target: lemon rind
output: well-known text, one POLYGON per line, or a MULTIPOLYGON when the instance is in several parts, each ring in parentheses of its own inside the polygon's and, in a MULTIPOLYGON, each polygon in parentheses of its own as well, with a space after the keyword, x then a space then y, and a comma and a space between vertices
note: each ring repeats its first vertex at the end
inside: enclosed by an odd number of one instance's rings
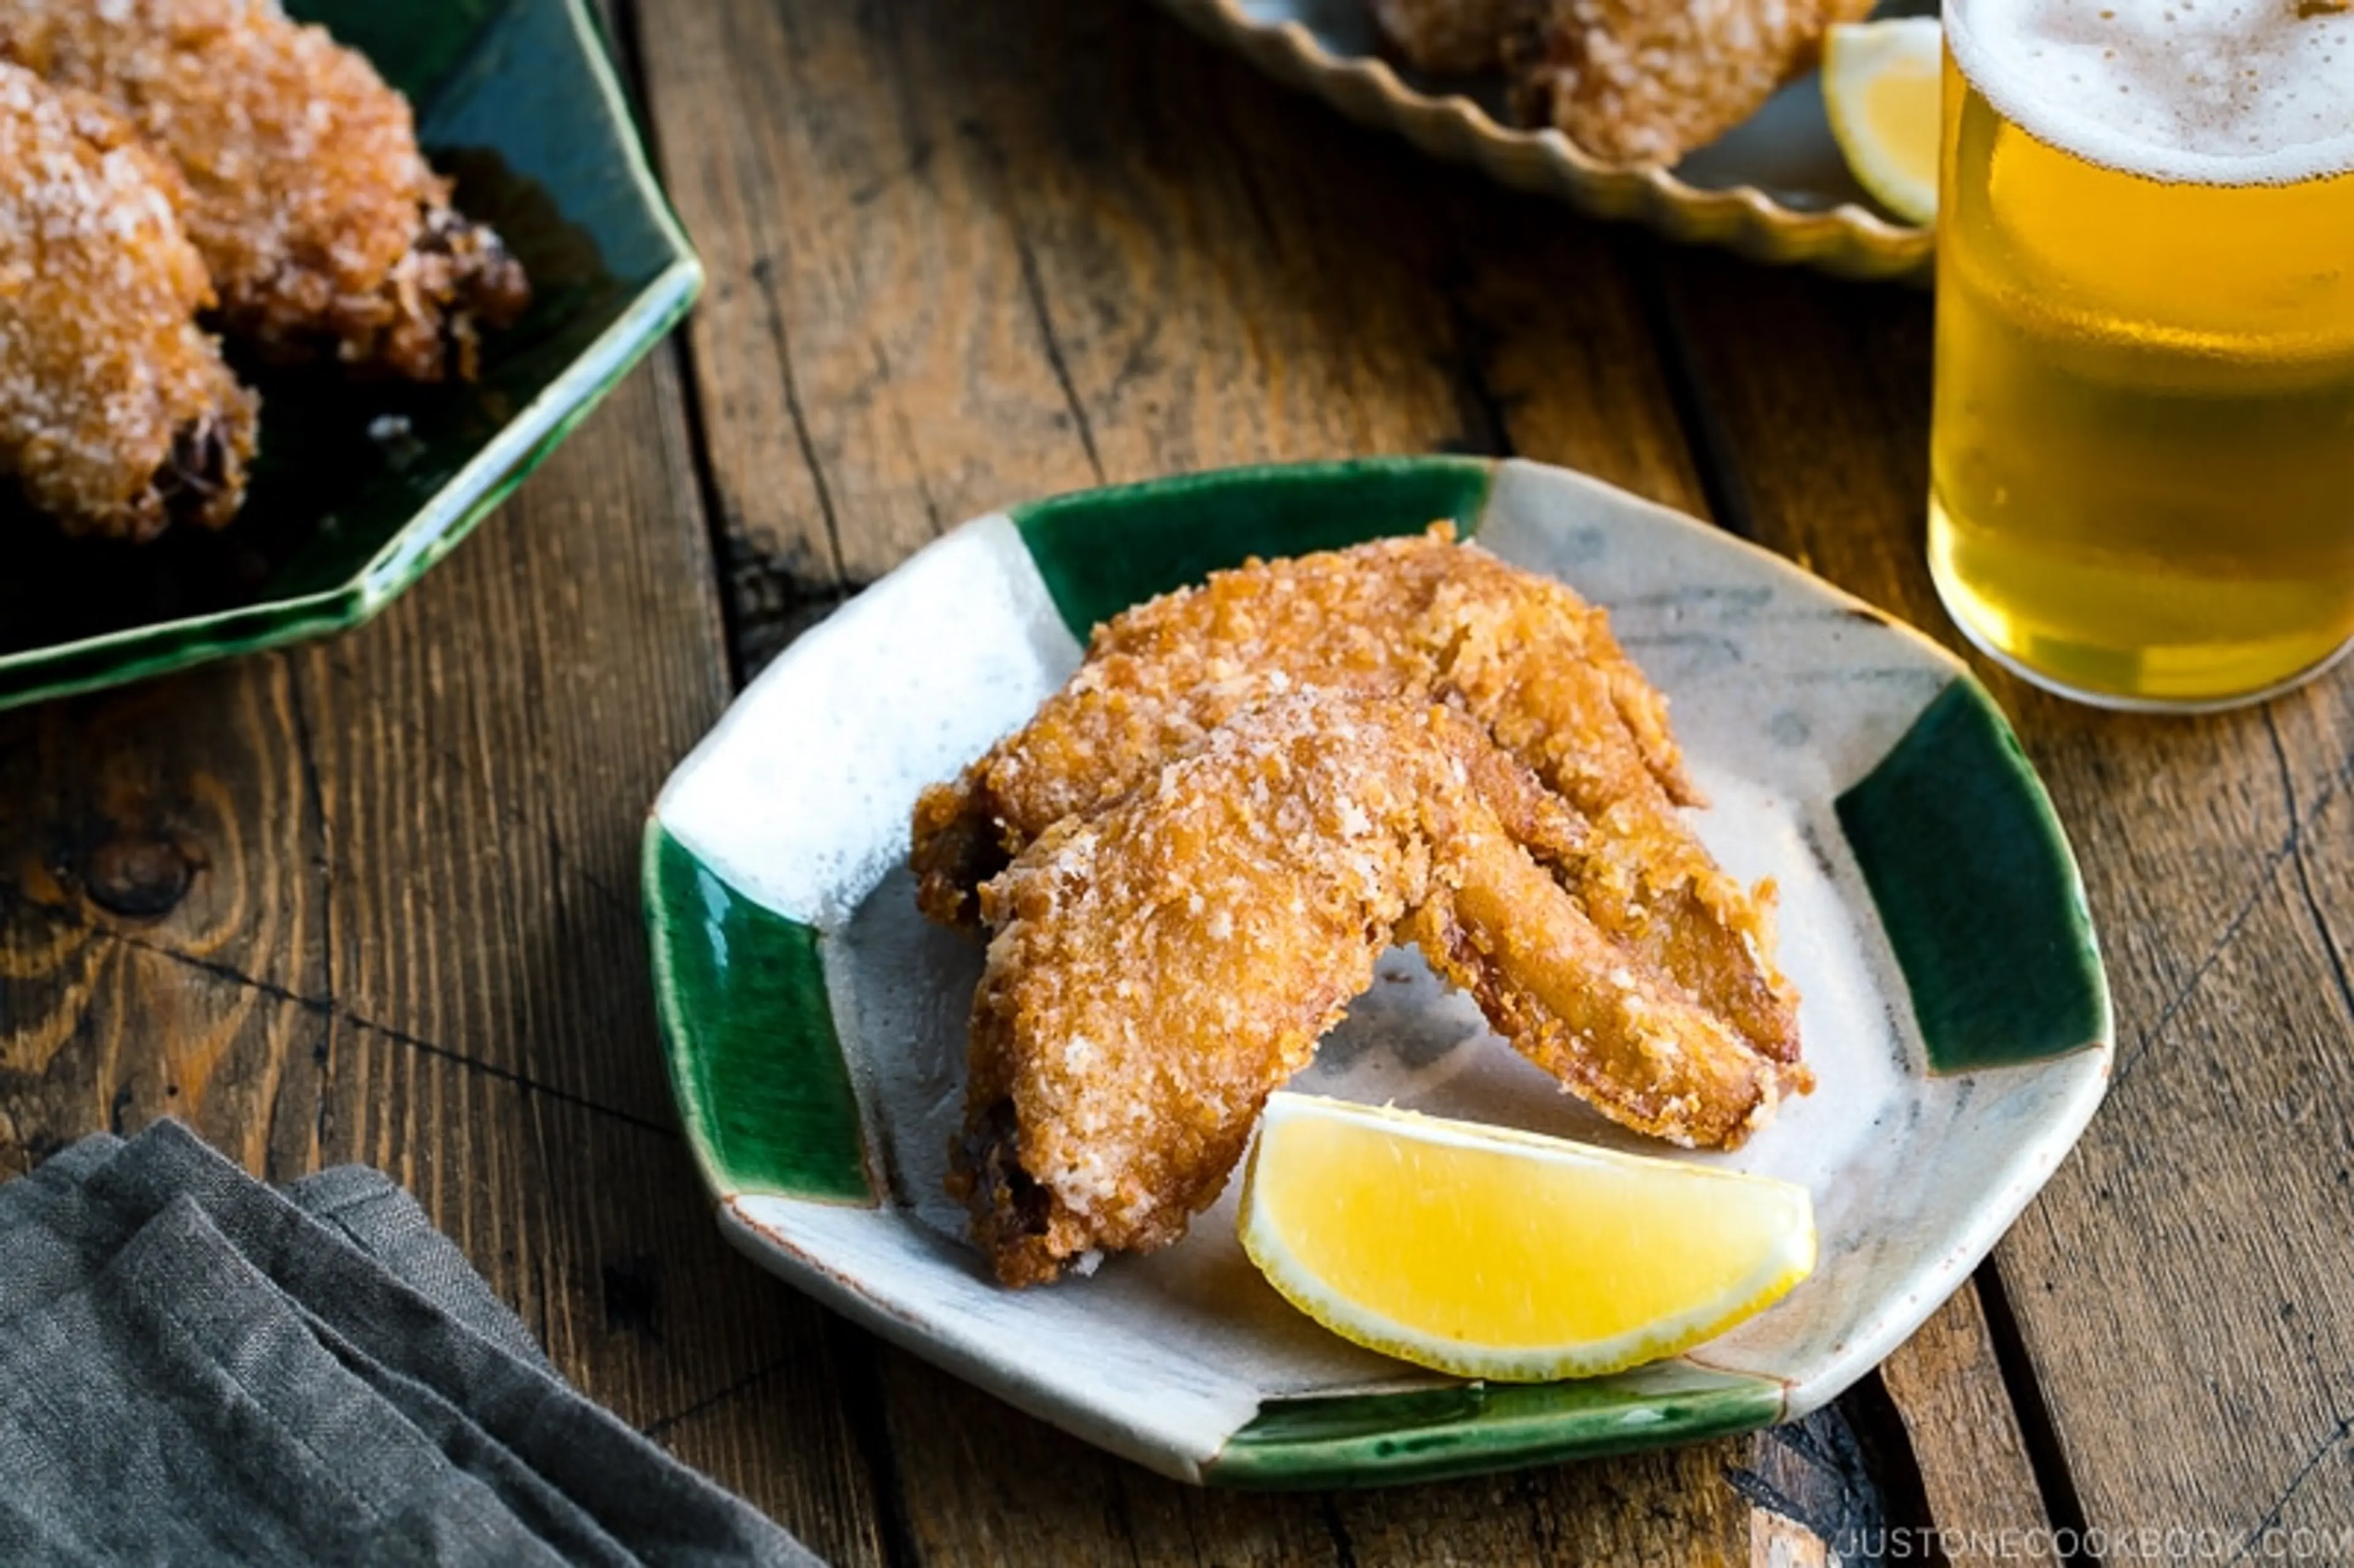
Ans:
POLYGON ((1824 106, 1832 136, 1850 172, 1872 197, 1903 220, 1927 227, 1935 222, 1938 190, 1934 175, 1924 185, 1888 168, 1887 161, 1863 156, 1859 150, 1870 142, 1843 110, 1840 94, 1834 90, 1835 64, 1842 38, 1878 34, 1885 37, 1890 31, 1935 32, 1942 38, 1942 27, 1936 17, 1915 16, 1834 25, 1827 37, 1821 70, 1824 106), (1915 200, 1925 192, 1926 202, 1915 200))
MULTIPOLYGON (((1246 1168, 1237 1234, 1246 1253, 1276 1291, 1300 1311, 1342 1339, 1366 1349, 1458 1376, 1502 1382, 1542 1382, 1601 1376, 1677 1355, 1722 1334, 1781 1299, 1813 1272, 1818 1246, 1809 1195, 1805 1188, 1758 1174, 1679 1164, 1678 1180, 1715 1181, 1775 1189, 1792 1211, 1744 1280, 1692 1312, 1655 1321, 1606 1339, 1532 1346, 1502 1347, 1433 1335, 1317 1287, 1316 1277, 1268 1224, 1253 1223, 1262 1212, 1253 1202, 1262 1143, 1255 1143, 1246 1168)), ((1511 1143, 1564 1162, 1658 1170, 1666 1161, 1510 1128, 1455 1123, 1398 1108, 1280 1093, 1270 1099, 1262 1131, 1297 1116, 1331 1116, 1410 1127, 1419 1139, 1468 1149, 1511 1143)))

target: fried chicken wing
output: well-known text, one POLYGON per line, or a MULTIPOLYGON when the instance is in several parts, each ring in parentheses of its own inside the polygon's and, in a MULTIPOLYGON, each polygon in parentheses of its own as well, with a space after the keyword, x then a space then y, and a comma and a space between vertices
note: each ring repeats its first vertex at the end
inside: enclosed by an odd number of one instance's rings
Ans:
POLYGON ((1236 715, 1304 684, 1361 694, 1441 700, 1460 707, 1595 824, 1590 844, 1560 872, 1599 927, 1730 1021, 1758 1051, 1785 1063, 1798 1060, 1796 993, 1771 963, 1770 889, 1751 893, 1718 868, 1674 808, 1700 802, 1669 731, 1664 702, 1610 636, 1605 615, 1558 583, 1514 568, 1444 531, 1242 567, 1130 609, 1096 630, 1085 665, 1024 728, 1000 743, 953 783, 927 790, 916 810, 912 859, 922 908, 945 923, 970 923, 972 887, 1056 821, 1097 809, 1236 715))
POLYGON ((1466 74, 1493 68, 1500 62, 1505 36, 1526 0, 1370 0, 1370 9, 1382 34, 1405 61, 1418 69, 1441 74, 1466 74))
POLYGON ((1006 1284, 1038 1284, 1097 1253, 1165 1246, 1217 1197, 1267 1096, 1306 1063, 1402 927, 1421 942, 1436 966, 1475 995, 1500 1032, 1569 1087, 1631 1127, 1684 1142, 1730 1144, 1773 1108, 1786 1073, 1593 923, 1541 863, 1582 853, 1586 824, 1473 724, 1446 706, 1306 689, 1232 718, 1099 813, 1058 821, 981 892, 995 934, 972 1012, 965 1132, 953 1155, 952 1188, 971 1208, 975 1236, 1006 1284))
POLYGON ((1524 124, 1554 126, 1597 158, 1628 164, 1667 164, 1716 139, 1754 113, 1777 88, 1815 63, 1824 37, 1833 23, 1861 19, 1872 0, 1526 0, 1523 18, 1508 32, 1504 51, 1514 111, 1524 124))
POLYGON ((176 520, 217 527, 238 511, 255 444, 257 399, 239 386, 195 318, 212 297, 203 262, 182 231, 175 206, 186 195, 171 167, 145 153, 128 126, 98 101, 52 89, 29 72, 0 63, 0 471, 13 475, 29 500, 71 532, 143 541, 176 520))
POLYGON ((183 173, 194 196, 186 227, 211 273, 228 332, 279 357, 299 358, 327 349, 345 362, 427 381, 441 379, 453 357, 461 376, 473 374, 479 326, 511 323, 529 302, 524 272, 495 235, 451 209, 449 187, 419 154, 409 105, 357 54, 338 45, 320 27, 294 24, 272 0, 13 0, 0 10, 0 53, 58 84, 88 90, 115 104, 183 173))

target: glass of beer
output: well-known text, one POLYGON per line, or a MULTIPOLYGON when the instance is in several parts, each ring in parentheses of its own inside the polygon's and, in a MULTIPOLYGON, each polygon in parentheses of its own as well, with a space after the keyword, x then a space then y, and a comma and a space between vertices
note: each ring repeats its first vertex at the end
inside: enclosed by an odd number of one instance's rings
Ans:
POLYGON ((2254 701, 2311 677, 2354 641, 2354 16, 2338 0, 1947 0, 1929 555, 1942 599, 1967 635, 2019 674, 2067 695, 2119 708, 2200 709, 2254 701))

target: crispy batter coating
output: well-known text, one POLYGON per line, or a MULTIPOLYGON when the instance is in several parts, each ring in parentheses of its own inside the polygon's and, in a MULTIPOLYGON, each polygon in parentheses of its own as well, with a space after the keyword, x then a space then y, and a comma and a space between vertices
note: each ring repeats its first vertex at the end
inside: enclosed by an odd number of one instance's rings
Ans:
POLYGON ((184 174, 194 196, 186 224, 217 288, 227 330, 276 357, 301 358, 326 348, 346 363, 429 381, 443 377, 453 355, 460 375, 473 375, 479 326, 509 324, 529 302, 524 272, 494 235, 451 209, 449 185, 427 165, 418 147, 410 108, 358 54, 336 45, 323 28, 295 25, 273 0, 12 0, 0 10, 0 52, 56 83, 87 90, 114 103, 184 174))
POLYGON ((1638 1129, 1688 1143, 1731 1144, 1771 1112, 1787 1076, 1639 956, 1611 941, 1539 863, 1578 855, 1585 824, 1469 719, 1444 706, 1305 689, 1235 717, 1098 814, 1059 821, 981 891, 993 938, 972 1014, 965 1133, 953 1153, 952 1189, 971 1207, 975 1235, 1005 1284, 1040 1284, 1094 1254, 1167 1245, 1217 1196, 1268 1094, 1305 1065, 1404 923, 1438 968, 1478 998, 1500 1033, 1598 1108, 1638 1129))
POLYGON ((1777 88, 1815 63, 1824 37, 1832 24, 1863 17, 1873 0, 1527 0, 1524 20, 1510 31, 1504 47, 1515 111, 1524 123, 1555 126, 1584 149, 1606 161, 1629 164, 1667 164, 1712 142, 1755 112, 1777 88))
POLYGON ((28 72, 0 63, 0 471, 13 474, 30 501, 74 532, 144 541, 176 519, 217 527, 238 511, 254 447, 257 399, 237 383, 195 316, 212 298, 204 267, 174 213, 182 192, 172 168, 147 154, 126 124, 100 101, 52 89, 28 72))
MULTIPOLYGON (((937 787, 918 807, 915 855, 927 908, 945 921, 970 915, 963 895, 995 868, 986 863, 993 840, 1014 851, 1056 821, 1124 793, 1140 777, 1232 715, 1303 683, 1370 694, 1451 694, 1455 666, 1471 652, 1466 673, 1557 661, 1562 668, 1542 695, 1568 705, 1570 739, 1591 744, 1563 749, 1565 775, 1604 803, 1644 777, 1677 801, 1698 802, 1668 730, 1664 704, 1610 638, 1605 618, 1562 586, 1511 568, 1473 546, 1457 546, 1443 524, 1426 534, 1270 562, 1256 560, 1134 608, 1095 629, 1085 664, 1027 725, 973 764, 955 785, 937 787), (1475 650, 1467 640, 1489 611, 1519 608, 1532 626, 1490 627, 1475 650), (1538 648, 1522 652, 1491 646, 1506 630, 1542 638, 1538 648)), ((1508 678, 1484 681, 1491 699, 1522 707, 1508 678)))
POLYGON ((1664 700, 1616 644, 1604 614, 1558 583, 1511 567, 1445 531, 1246 567, 1133 609, 1097 630, 1083 669, 1019 732, 1001 742, 953 783, 926 790, 915 812, 912 860, 923 909, 945 923, 970 922, 971 888, 1059 820, 1097 809, 1237 714, 1305 683, 1363 694, 1440 699, 1460 707, 1596 825, 1589 851, 1562 872, 1598 925, 1729 1020, 1757 1049, 1781 1062, 1797 1061, 1797 994, 1771 961, 1770 886, 1748 891, 1717 867, 1674 808, 1699 802, 1669 730, 1664 700))
POLYGON ((1386 40, 1411 66, 1439 74, 1467 74, 1494 68, 1500 63, 1505 38, 1525 0, 1368 0, 1375 22, 1386 40))

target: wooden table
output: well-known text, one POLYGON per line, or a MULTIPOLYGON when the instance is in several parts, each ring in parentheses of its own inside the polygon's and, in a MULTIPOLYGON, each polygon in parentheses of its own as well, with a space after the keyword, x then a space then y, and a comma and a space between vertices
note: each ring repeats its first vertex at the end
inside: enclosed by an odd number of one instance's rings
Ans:
POLYGON ((408 1181, 585 1390, 844 1563, 1724 1562, 1925 1561, 1932 1525, 1956 1562, 1997 1556, 1999 1531, 2292 1531, 2354 1523, 2354 674, 2341 673, 2264 710, 2199 721, 2116 718, 2062 705, 1984 667, 2074 833, 2111 968, 2120 1028, 2115 1086, 2089 1135, 1991 1260, 1874 1378, 1801 1426, 1676 1452, 1387 1492, 1256 1497, 1193 1491, 1097 1453, 827 1315, 723 1245, 676 1130, 656 1049, 633 867, 642 810, 741 681, 826 609, 959 518, 1034 494, 1230 462, 1434 450, 1516 453, 1579 467, 1781 551, 1956 646, 1920 556, 1931 322, 1926 293, 1759 269, 1494 189, 1278 90, 1141 5, 1048 0, 639 0, 618 17, 664 172, 712 275, 700 313, 452 561, 364 632, 119 693, 0 716, 0 1175, 21 1172, 77 1135, 175 1114, 269 1177, 365 1160, 408 1181))

